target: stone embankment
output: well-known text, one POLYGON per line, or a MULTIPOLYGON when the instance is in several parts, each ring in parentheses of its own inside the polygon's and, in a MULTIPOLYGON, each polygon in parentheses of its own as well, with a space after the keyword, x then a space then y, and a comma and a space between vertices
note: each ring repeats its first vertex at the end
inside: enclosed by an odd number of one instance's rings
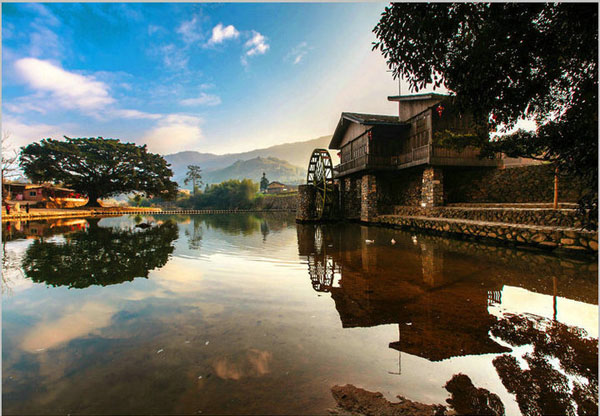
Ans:
POLYGON ((598 252, 598 232, 581 229, 581 219, 571 207, 554 210, 543 207, 504 206, 496 205, 485 207, 461 206, 429 208, 409 207, 394 207, 395 215, 380 215, 375 222, 379 224, 401 228, 418 229, 439 233, 471 236, 479 238, 497 240, 518 245, 531 245, 549 249, 560 249, 583 252, 598 252))
POLYGON ((216 214, 238 213, 249 212, 291 212, 291 209, 278 209, 271 208, 267 209, 227 210, 204 209, 202 210, 180 209, 164 209, 158 208, 132 207, 130 208, 112 207, 109 208, 71 209, 31 209, 28 214, 24 211, 8 214, 2 213, 2 222, 11 221, 27 221, 51 219, 66 218, 100 217, 125 215, 130 214, 216 214))
POLYGON ((582 227, 583 219, 577 212, 576 204, 566 204, 556 210, 541 204, 515 204, 511 206, 495 204, 472 204, 467 205, 425 208, 410 206, 400 206, 394 207, 394 215, 407 216, 412 216, 461 219, 486 222, 496 222, 564 227, 582 227))

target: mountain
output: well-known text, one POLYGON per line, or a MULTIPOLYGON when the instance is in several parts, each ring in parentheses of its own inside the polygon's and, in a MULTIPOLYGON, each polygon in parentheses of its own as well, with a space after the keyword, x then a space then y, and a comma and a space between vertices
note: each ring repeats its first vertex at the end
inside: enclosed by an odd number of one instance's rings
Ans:
POLYGON ((202 182, 210 184, 220 183, 226 180, 233 179, 240 179, 248 178, 258 183, 262 176, 263 171, 270 181, 278 181, 287 184, 299 184, 304 182, 306 174, 304 169, 294 166, 287 162, 273 157, 257 157, 252 159, 244 161, 240 160, 225 168, 211 171, 203 175, 202 182))
MULTIPOLYGON (((199 165, 202 170, 203 182, 211 172, 231 167, 230 173, 236 170, 231 166, 240 161, 245 161, 258 158, 274 158, 287 164, 281 166, 282 174, 294 176, 287 170, 289 165, 302 168, 303 173, 301 177, 305 174, 309 159, 312 152, 315 148, 327 148, 332 136, 324 136, 315 139, 301 142, 288 143, 246 152, 220 155, 190 151, 185 151, 164 156, 168 163, 169 162, 174 173, 174 179, 183 187, 190 188, 192 185, 184 186, 183 181, 188 165, 199 165)), ((279 178, 274 170, 275 176, 271 177, 267 176, 270 181, 280 181, 285 183, 285 180, 279 178)), ((336 165, 339 161, 335 152, 330 152, 336 165)), ((259 181, 263 171, 253 180, 259 181)))

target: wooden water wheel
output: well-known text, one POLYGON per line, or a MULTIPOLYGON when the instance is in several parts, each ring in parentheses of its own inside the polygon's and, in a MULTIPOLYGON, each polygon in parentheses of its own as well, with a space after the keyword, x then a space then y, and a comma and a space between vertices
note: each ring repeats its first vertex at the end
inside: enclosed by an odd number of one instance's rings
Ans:
POLYGON ((317 219, 326 219, 331 217, 334 204, 333 166, 330 154, 326 149, 315 149, 312 154, 309 163, 307 177, 307 184, 316 187, 316 197, 315 206, 317 219))

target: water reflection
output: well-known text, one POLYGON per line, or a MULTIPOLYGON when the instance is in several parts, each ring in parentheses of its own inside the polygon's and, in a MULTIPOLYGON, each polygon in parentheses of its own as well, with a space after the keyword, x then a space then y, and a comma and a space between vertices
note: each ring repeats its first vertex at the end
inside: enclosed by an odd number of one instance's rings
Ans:
POLYGON ((540 378, 546 368, 523 356, 541 357, 567 378, 570 389, 566 398, 572 408, 590 408, 597 394, 592 386, 595 339, 597 332, 595 263, 564 259, 355 225, 296 228, 293 215, 236 214, 220 216, 194 216, 115 217, 52 236, 10 240, 6 245, 20 266, 29 255, 30 270, 39 268, 38 284, 28 277, 16 278, 13 293, 3 298, 3 414, 77 413, 84 414, 298 414, 325 414, 335 403, 330 391, 332 385, 349 383, 382 393, 391 401, 398 394, 423 403, 444 403, 449 393, 442 386, 458 372, 467 373, 474 384, 500 396, 508 414, 520 414, 519 402, 526 398, 530 409, 552 409, 525 388, 528 382, 547 389, 560 377, 540 378), (136 269, 139 275, 148 277, 119 285, 110 283, 109 270, 118 276, 136 269), (102 282, 90 284, 93 261, 101 274, 102 282), (567 332, 552 336, 551 325, 564 326, 567 332), (533 328, 509 320, 534 319, 533 328), (135 223, 153 223, 153 228, 139 229, 135 223), (67 261, 73 253, 79 270, 67 261), (99 244, 85 240, 91 232, 99 244), (68 290, 69 285, 82 285, 82 290, 68 290), (34 243, 47 249, 32 252, 34 243), (113 266, 99 259, 113 259, 113 266), (508 359, 516 358, 518 369, 508 359), (517 380, 511 384, 505 373, 517 380), (585 328, 587 335, 572 326, 585 328))
POLYGON ((88 220, 81 218, 76 219, 65 219, 42 221, 22 221, 6 222, 2 224, 2 238, 3 242, 11 241, 19 239, 32 238, 46 238, 55 235, 63 235, 78 232, 87 229, 88 225, 88 220))
POLYGON ((514 356, 505 354, 494 359, 493 363, 503 383, 509 392, 515 394, 520 410, 525 414, 558 414, 569 415, 576 414, 575 404, 579 414, 596 414, 598 407, 598 344, 597 340, 588 338, 585 331, 556 321, 532 316, 507 315, 507 317, 498 321, 491 330, 492 334, 500 338, 513 346, 530 346, 530 351, 518 358, 514 356), (553 362, 558 362, 558 368, 554 367, 553 362))
POLYGON ((38 239, 28 246, 22 261, 22 265, 25 275, 37 283, 45 283, 51 286, 67 286, 71 288, 83 288, 93 285, 105 286, 130 281, 138 277, 148 277, 149 271, 165 265, 174 249, 173 242, 178 236, 178 228, 174 222, 167 221, 143 230, 132 227, 128 229, 98 226, 98 220, 90 220, 86 230, 64 235, 64 241, 50 241, 38 239))
MULTIPOLYGON (((492 362, 508 393, 514 394, 522 414, 576 414, 594 414, 597 410, 597 355, 598 342, 584 329, 561 323, 558 319, 584 326, 596 336, 597 316, 585 317, 584 306, 573 300, 597 304, 596 266, 594 262, 554 257, 500 247, 368 227, 342 227, 334 225, 299 225, 297 229, 299 254, 307 259, 309 276, 314 291, 330 293, 344 328, 371 327, 386 324, 398 324, 398 339, 389 343, 389 348, 434 362, 456 357, 494 353, 498 355, 492 362), (545 317, 532 314, 541 299, 552 312, 545 317), (517 306, 511 300, 519 296, 522 303, 517 306), (479 261, 471 261, 475 252, 479 261), (522 353, 526 345, 531 352, 522 353), (516 308, 518 313, 507 312, 516 308), (557 360, 560 368, 553 365, 557 360)), ((402 374, 400 357, 397 371, 389 374, 402 374)))

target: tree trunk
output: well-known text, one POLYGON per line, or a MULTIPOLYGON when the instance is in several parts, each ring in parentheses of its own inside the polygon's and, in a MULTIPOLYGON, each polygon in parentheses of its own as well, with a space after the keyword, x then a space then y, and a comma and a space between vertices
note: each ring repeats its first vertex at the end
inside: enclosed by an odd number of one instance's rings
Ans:
POLYGON ((93 193, 88 193, 88 201, 85 206, 86 207, 99 207, 101 206, 99 202, 98 201, 99 196, 97 194, 93 193))

